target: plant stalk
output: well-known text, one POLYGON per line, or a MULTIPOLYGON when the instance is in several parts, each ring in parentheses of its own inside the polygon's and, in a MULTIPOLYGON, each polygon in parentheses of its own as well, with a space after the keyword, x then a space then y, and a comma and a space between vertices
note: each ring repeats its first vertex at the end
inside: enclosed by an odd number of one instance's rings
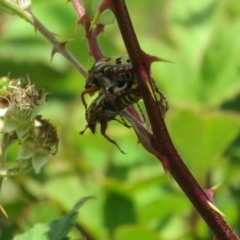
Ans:
POLYGON ((146 108, 151 125, 153 134, 153 139, 152 144, 155 150, 162 156, 161 160, 165 169, 169 171, 184 192, 213 232, 216 238, 220 240, 239 240, 239 238, 226 222, 223 217, 209 206, 208 202, 211 202, 207 195, 192 175, 184 163, 173 144, 166 126, 160 109, 154 100, 146 84, 146 80, 150 81, 150 77, 146 70, 147 68, 143 58, 142 51, 138 42, 130 17, 124 0, 111 0, 112 6, 114 7, 114 11, 122 36, 129 55, 132 62, 134 71, 137 77, 140 91, 146 108))

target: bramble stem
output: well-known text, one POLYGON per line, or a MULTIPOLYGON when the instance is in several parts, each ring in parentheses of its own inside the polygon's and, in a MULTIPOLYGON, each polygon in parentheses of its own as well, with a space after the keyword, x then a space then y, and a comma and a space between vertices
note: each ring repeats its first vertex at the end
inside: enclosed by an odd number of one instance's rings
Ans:
POLYGON ((81 3, 80 4, 79 0, 71 0, 72 3, 77 14, 79 18, 82 18, 85 14, 85 10, 81 3))
POLYGON ((72 65, 82 76, 86 77, 86 71, 85 69, 77 60, 67 49, 65 46, 65 44, 63 44, 57 40, 53 33, 51 32, 44 26, 42 24, 35 16, 31 11, 27 11, 31 14, 32 20, 32 25, 47 39, 51 42, 54 48, 59 53, 65 57, 72 65))
POLYGON ((112 0, 112 4, 115 9, 115 14, 123 39, 134 68, 133 68, 138 80, 139 88, 142 95, 151 125, 153 134, 152 143, 153 148, 158 152, 163 164, 171 174, 182 189, 213 232, 216 238, 220 240, 238 240, 239 238, 229 226, 220 214, 215 211, 209 206, 208 202, 212 202, 211 201, 190 172, 179 155, 171 140, 159 107, 154 100, 145 82, 147 78, 149 79, 146 69, 142 52, 132 25, 126 5, 124 0, 112 0))

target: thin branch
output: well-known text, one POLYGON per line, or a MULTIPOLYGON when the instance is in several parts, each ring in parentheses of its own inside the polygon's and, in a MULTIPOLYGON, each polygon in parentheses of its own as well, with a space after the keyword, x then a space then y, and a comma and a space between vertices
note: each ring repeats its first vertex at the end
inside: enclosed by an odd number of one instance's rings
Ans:
POLYGON ((85 34, 88 45, 89 53, 89 55, 93 56, 94 60, 97 61, 104 57, 103 53, 99 45, 97 38, 100 33, 103 32, 104 27, 105 26, 101 24, 97 24, 95 28, 93 30, 93 26, 91 26, 92 22, 92 18, 90 15, 90 13, 86 12, 84 8, 81 3, 77 0, 71 0, 72 3, 77 14, 79 18, 78 23, 82 25, 85 31, 85 34))
POLYGON ((79 1, 80 0, 71 0, 72 3, 77 14, 79 18, 82 18, 85 14, 85 10, 84 8, 79 1))
POLYGON ((85 77, 86 77, 86 71, 85 69, 77 60, 67 49, 64 44, 58 41, 52 32, 51 32, 46 28, 42 24, 35 16, 32 12, 28 10, 28 11, 31 15, 32 19, 32 25, 47 39, 51 42, 55 50, 56 48, 57 52, 64 56, 79 73, 85 77))
POLYGON ((126 47, 134 68, 133 68, 137 77, 140 91, 142 95, 153 131, 152 144, 155 150, 160 154, 163 165, 172 175, 182 189, 213 232, 218 240, 235 240, 240 239, 228 225, 221 215, 211 208, 209 204, 211 201, 192 175, 187 168, 173 144, 168 132, 160 109, 152 97, 146 84, 146 80, 150 80, 146 70, 147 68, 144 62, 144 58, 130 19, 128 11, 124 0, 111 0, 115 15, 126 47))

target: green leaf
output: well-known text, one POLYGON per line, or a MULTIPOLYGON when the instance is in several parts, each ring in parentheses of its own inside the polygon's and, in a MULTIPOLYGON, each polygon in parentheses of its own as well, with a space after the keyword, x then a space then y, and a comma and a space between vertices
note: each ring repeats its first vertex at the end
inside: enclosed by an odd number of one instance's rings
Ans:
POLYGON ((240 121, 239 116, 224 112, 215 113, 195 112, 188 110, 184 110, 186 111, 176 112, 170 116, 169 115, 168 124, 170 133, 175 144, 181 155, 191 170, 195 171, 202 180, 205 179, 205 174, 212 169, 218 166, 225 151, 237 136, 240 130, 240 121))
POLYGON ((202 71, 202 77, 203 81, 201 82, 200 91, 201 100, 204 101, 204 105, 211 105, 215 106, 221 104, 225 100, 231 99, 240 92, 239 73, 239 68, 238 64, 240 51, 240 47, 238 39, 235 37, 240 35, 240 31, 239 27, 240 21, 237 21, 229 26, 227 29, 223 29, 219 30, 218 34, 212 39, 212 42, 207 51, 202 71))
POLYGON ((161 53, 161 57, 167 58, 175 62, 174 65, 165 64, 160 67, 154 68, 153 74, 156 78, 161 78, 161 84, 164 84, 164 88, 167 98, 171 105, 180 106, 207 107, 209 108, 219 106, 225 101, 233 98, 240 92, 239 71, 239 65, 240 45, 237 37, 240 33, 239 25, 240 23, 239 19, 234 21, 226 20, 227 17, 224 13, 226 10, 224 5, 218 1, 212 0, 205 0, 200 2, 186 1, 186 5, 183 6, 180 2, 176 2, 175 7, 170 9, 171 21, 169 25, 169 29, 172 45, 157 43, 156 45, 147 43, 152 48, 164 49, 161 53), (226 24, 222 24, 222 21, 226 21, 226 24))
POLYGON ((40 240, 38 239, 45 240, 64 240, 68 239, 67 235, 73 226, 78 214, 78 209, 89 199, 93 197, 85 197, 81 199, 80 199, 69 213, 65 215, 59 219, 53 220, 52 222, 45 224, 37 224, 31 229, 25 233, 14 238, 14 240, 40 240))
MULTIPOLYGON (((182 193, 170 192, 170 190, 158 191, 158 196, 156 191, 160 189, 155 188, 156 195, 151 198, 153 194, 147 189, 145 194, 149 194, 150 196, 148 200, 148 204, 145 200, 145 205, 143 197, 137 199, 142 205, 138 212, 139 223, 146 225, 150 224, 159 225, 163 228, 168 225, 171 218, 178 218, 182 219, 185 213, 192 210, 189 203, 186 198, 182 193), (158 207, 163 206, 165 207, 158 207)), ((154 190, 152 187, 152 193, 154 190)))
POLYGON ((96 24, 101 24, 106 25, 111 24, 114 22, 115 18, 114 14, 108 9, 104 10, 100 15, 98 10, 101 3, 101 1, 97 0, 83 0, 85 8, 86 14, 91 17, 93 18, 93 23, 96 24))
POLYGON ((44 150, 36 152, 32 159, 32 163, 35 171, 37 174, 41 172, 40 171, 43 165, 48 161, 48 157, 49 155, 47 151, 42 151, 44 150))
POLYGON ((83 0, 82 2, 84 3, 84 7, 87 15, 91 17, 93 17, 96 13, 97 12, 99 7, 101 3, 101 1, 99 0, 83 0))
POLYGON ((137 219, 136 218, 136 214, 133 202, 131 199, 124 195, 113 192, 109 192, 106 200, 103 207, 104 209, 104 221, 106 226, 109 230, 111 234, 112 234, 115 229, 119 226, 123 224, 129 224, 136 223, 137 219))
POLYGON ((101 24, 106 25, 112 24, 114 22, 115 18, 114 14, 108 9, 106 10, 100 14, 100 15, 97 19, 97 23, 101 24))
POLYGON ((122 227, 118 229, 115 233, 115 235, 114 240, 131 240, 135 239, 148 240, 159 240, 159 236, 154 232, 148 229, 146 229, 141 226, 125 226, 127 227, 122 227))
POLYGON ((44 234, 49 231, 49 226, 46 224, 35 224, 34 227, 25 233, 17 236, 13 239, 16 240, 29 240, 27 239, 35 240, 40 240, 38 239, 45 240, 51 240, 44 234))
POLYGON ((56 240, 60 239, 65 238, 71 229, 74 225, 74 221, 76 220, 78 213, 78 209, 88 200, 93 197, 84 197, 76 203, 76 204, 70 212, 61 218, 53 221, 49 224, 50 228, 50 230, 48 233, 49 239, 53 240, 56 239, 56 240))

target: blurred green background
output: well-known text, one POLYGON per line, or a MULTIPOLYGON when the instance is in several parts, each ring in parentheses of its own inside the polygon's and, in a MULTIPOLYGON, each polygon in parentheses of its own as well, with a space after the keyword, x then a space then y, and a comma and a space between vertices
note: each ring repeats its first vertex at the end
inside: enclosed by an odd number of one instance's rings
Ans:
MULTIPOLYGON (((169 174, 165 173, 160 163, 139 145, 132 129, 128 129, 116 122, 110 122, 107 132, 127 154, 123 156, 115 146, 104 139, 99 132, 93 136, 88 129, 82 137, 79 133, 86 125, 83 106, 80 100, 80 93, 83 89, 85 79, 60 55, 56 54, 50 64, 51 44, 35 31, 31 25, 16 16, 0 14, 0 76, 22 77, 29 76, 38 88, 47 88, 49 102, 40 113, 57 127, 60 140, 59 152, 42 169, 41 174, 30 173, 5 180, 1 193, 1 202, 9 216, 8 220, 0 213, 0 240, 8 240, 32 227, 33 224, 47 222, 59 217, 70 210, 78 199, 92 194, 96 199, 90 200, 81 208, 76 227, 70 235, 76 239, 80 238, 79 232, 84 232, 88 240, 126 240, 130 239, 153 240, 200 240, 213 239, 212 233, 169 174)), ((126 0, 127 4, 141 47, 145 52, 171 60, 175 64, 163 63, 153 63, 152 75, 169 102, 170 108, 165 117, 172 139, 188 167, 204 189, 222 183, 215 195, 216 206, 225 214, 227 222, 240 234, 240 57, 240 1, 196 0, 154 0, 148 1, 126 0)), ((76 25, 77 16, 71 4, 57 0, 46 1, 34 0, 32 6, 32 11, 47 28, 58 35, 60 41, 71 40, 67 46, 72 53, 87 69, 94 62, 88 55, 88 51, 82 27, 76 25)), ((116 22, 108 26, 98 40, 106 56, 127 55, 116 22)))

